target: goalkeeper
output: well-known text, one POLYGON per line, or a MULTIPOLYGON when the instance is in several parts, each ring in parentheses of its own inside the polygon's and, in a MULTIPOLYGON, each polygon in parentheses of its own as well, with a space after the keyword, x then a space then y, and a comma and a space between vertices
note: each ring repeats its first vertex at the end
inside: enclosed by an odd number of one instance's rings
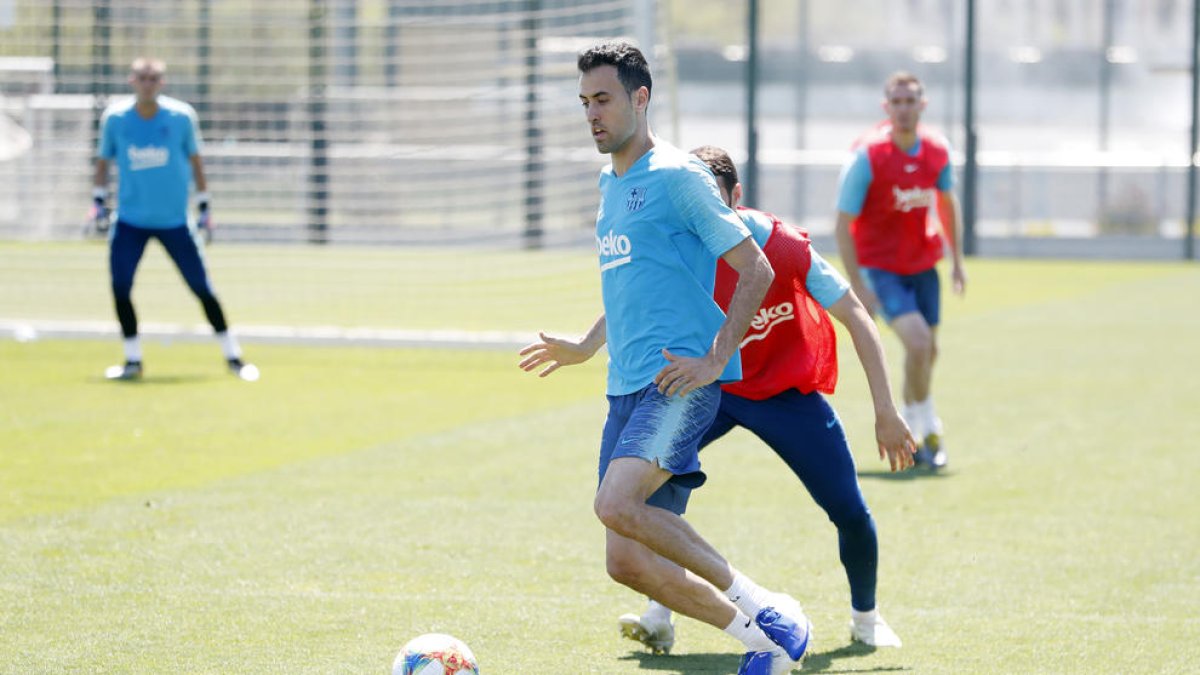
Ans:
POLYGON ((201 142, 195 110, 187 103, 159 94, 164 84, 165 64, 158 60, 139 58, 132 63, 129 81, 136 96, 109 104, 101 117, 99 146, 95 166, 93 216, 97 229, 104 232, 109 222, 107 182, 110 162, 116 162, 119 178, 118 209, 109 235, 111 283, 115 306, 124 341, 124 363, 106 369, 108 379, 132 380, 142 377, 142 353, 132 295, 134 276, 149 239, 159 239, 187 284, 199 300, 221 346, 230 372, 244 380, 255 380, 259 376, 256 367, 243 361, 240 346, 228 329, 224 313, 210 283, 198 243, 187 219, 189 188, 194 179, 197 192, 198 228, 206 233, 212 228, 206 180, 200 155, 201 142))

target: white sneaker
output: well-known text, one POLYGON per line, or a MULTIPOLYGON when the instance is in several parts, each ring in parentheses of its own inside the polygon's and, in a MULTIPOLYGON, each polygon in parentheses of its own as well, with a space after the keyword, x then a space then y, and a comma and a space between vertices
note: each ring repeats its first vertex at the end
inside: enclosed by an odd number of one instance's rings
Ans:
POLYGON ((868 616, 860 620, 852 619, 850 623, 851 639, 873 647, 886 647, 899 648, 903 645, 901 640, 876 610, 868 616))
POLYGON ((674 642, 674 624, 669 621, 659 620, 630 613, 622 615, 618 620, 621 636, 636 641, 642 644, 655 654, 669 654, 674 642))

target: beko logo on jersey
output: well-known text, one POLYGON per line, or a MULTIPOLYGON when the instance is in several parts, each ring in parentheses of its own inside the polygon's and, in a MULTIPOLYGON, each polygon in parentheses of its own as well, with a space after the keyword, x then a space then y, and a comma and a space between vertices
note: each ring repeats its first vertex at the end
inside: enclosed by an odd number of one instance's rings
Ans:
POLYGON ((893 192, 895 200, 895 209, 906 213, 918 208, 926 208, 931 206, 935 203, 936 190, 916 187, 906 190, 894 185, 893 192))
POLYGON ((750 328, 753 333, 748 335, 741 343, 740 348, 751 342, 764 339, 777 324, 795 319, 795 306, 789 302, 784 302, 772 307, 762 307, 751 321, 750 328))
POLYGON ((162 146, 141 146, 130 145, 127 150, 127 154, 130 165, 130 170, 135 171, 159 167, 167 165, 169 158, 169 150, 162 146))
POLYGON ((598 250, 602 257, 615 256, 622 256, 605 262, 601 266, 601 271, 611 269, 631 262, 631 254, 632 246, 629 237, 625 235, 616 235, 610 230, 605 236, 596 238, 598 250))

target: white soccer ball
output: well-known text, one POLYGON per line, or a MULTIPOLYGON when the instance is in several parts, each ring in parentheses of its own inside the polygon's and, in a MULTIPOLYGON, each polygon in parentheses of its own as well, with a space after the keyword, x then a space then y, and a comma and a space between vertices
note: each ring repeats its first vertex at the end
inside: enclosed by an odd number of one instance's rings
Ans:
POLYGON ((475 657, 467 645, 453 636, 437 633, 430 633, 416 637, 403 646, 393 664, 393 675, 478 675, 479 671, 475 657))

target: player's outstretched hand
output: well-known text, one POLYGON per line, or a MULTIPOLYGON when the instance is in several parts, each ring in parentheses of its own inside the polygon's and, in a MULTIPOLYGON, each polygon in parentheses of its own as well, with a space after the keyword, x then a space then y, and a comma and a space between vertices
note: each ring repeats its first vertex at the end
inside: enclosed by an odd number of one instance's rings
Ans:
POLYGON ((540 342, 533 343, 520 350, 519 355, 526 357, 518 365, 527 372, 531 372, 544 365, 547 366, 537 375, 544 378, 562 366, 578 364, 587 360, 594 354, 577 342, 548 336, 543 332, 539 332, 540 342))
POLYGON ((715 364, 709 355, 698 358, 675 355, 665 348, 661 351, 669 363, 655 377, 654 382, 658 387, 659 392, 668 397, 677 394, 682 397, 697 389, 715 381, 723 370, 724 364, 715 364))
POLYGON ((953 289, 956 294, 960 296, 964 294, 967 282, 967 276, 964 267, 960 264, 953 265, 951 274, 953 289))
POLYGON ((910 430, 899 413, 894 411, 890 414, 876 415, 876 434, 880 458, 888 461, 892 472, 903 470, 914 465, 914 455, 917 449, 915 440, 910 430))

